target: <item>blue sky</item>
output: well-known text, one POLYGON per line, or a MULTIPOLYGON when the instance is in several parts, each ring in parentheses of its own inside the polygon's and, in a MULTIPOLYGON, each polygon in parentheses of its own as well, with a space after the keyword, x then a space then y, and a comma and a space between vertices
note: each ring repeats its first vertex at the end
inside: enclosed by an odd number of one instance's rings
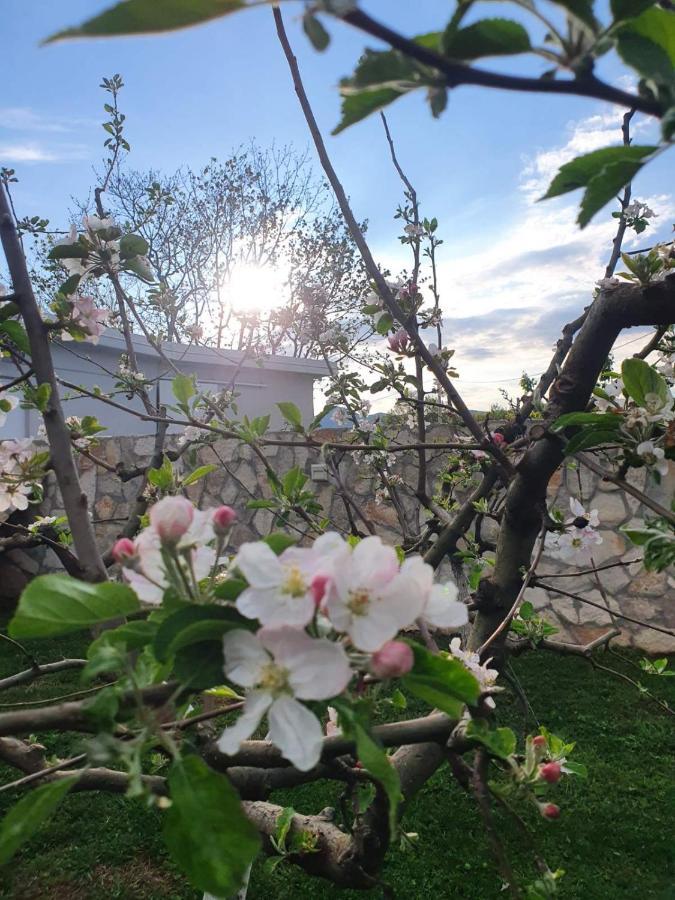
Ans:
MULTIPOLYGON (((451 93, 447 111, 440 120, 433 120, 421 96, 408 96, 390 108, 388 115, 399 155, 423 202, 423 213, 438 216, 444 244, 441 262, 448 342, 457 348, 457 365, 469 400, 482 404, 496 396, 500 384, 512 391, 522 367, 539 372, 560 326, 587 302, 606 256, 613 225, 608 210, 581 234, 574 225, 575 196, 540 205, 533 203, 558 165, 575 154, 617 140, 621 111, 593 101, 462 88, 451 93), (506 329, 514 331, 505 347, 506 329)), ((110 3, 99 0, 3 0, 3 68, 16 76, 4 83, 0 105, 0 164, 15 167, 21 180, 14 193, 20 216, 38 214, 63 223, 72 197, 86 196, 100 153, 103 94, 98 87, 101 76, 121 72, 126 84, 122 99, 134 167, 173 170, 183 164, 198 165, 254 138, 262 145, 292 143, 302 150, 310 143, 267 7, 253 10, 196 28, 164 36, 68 42, 39 48, 39 41, 54 31, 78 23, 110 3)), ((403 261, 393 216, 401 187, 390 165, 380 122, 374 117, 327 141, 330 152, 360 219, 368 218, 373 249, 380 262, 395 267, 403 261)), ((374 43, 341 23, 329 23, 333 42, 323 55, 313 50, 300 30, 300 3, 283 4, 287 26, 320 125, 326 137, 339 119, 338 78, 351 72, 363 46, 374 43)), ((446 0, 372 0, 362 5, 372 14, 410 35, 440 28, 450 7, 446 0)), ((650 200, 660 216, 650 238, 669 236, 673 215, 671 158, 664 157, 643 175, 635 187, 638 197, 650 200)), ((504 71, 538 71, 538 63, 522 59, 489 64, 504 71)), ((507 4, 489 3, 480 12, 487 15, 504 14, 507 4)), ((654 138, 652 126, 638 122, 640 141, 654 138)), ((621 69, 606 63, 605 76, 617 82, 621 69)))

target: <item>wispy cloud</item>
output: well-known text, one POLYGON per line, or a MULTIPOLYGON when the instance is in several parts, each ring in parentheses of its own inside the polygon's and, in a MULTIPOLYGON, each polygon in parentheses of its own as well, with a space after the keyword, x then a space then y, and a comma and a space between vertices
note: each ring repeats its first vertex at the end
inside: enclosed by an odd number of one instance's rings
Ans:
POLYGON ((89 151, 85 144, 71 143, 54 143, 47 146, 42 143, 32 141, 28 142, 19 140, 14 142, 0 142, 0 163, 56 163, 88 159, 89 151))
MULTIPOLYGON (((580 154, 621 141, 621 113, 613 110, 570 123, 563 140, 557 145, 541 146, 523 160, 519 190, 513 195, 509 218, 497 240, 476 242, 476 251, 453 258, 450 244, 438 267, 445 312, 444 325, 448 343, 457 350, 453 361, 461 375, 457 385, 472 406, 484 408, 499 397, 499 387, 517 395, 519 377, 523 370, 538 375, 548 364, 552 349, 563 325, 577 316, 592 299, 595 282, 603 276, 617 222, 605 211, 581 232, 576 223, 578 195, 537 203, 560 166, 580 154)), ((668 224, 675 212, 672 195, 638 196, 660 214, 648 233, 650 239, 660 223, 668 224)), ((631 231, 624 242, 627 249, 644 246, 646 235, 638 237, 631 231)), ((648 141, 647 126, 636 123, 631 131, 648 141)))

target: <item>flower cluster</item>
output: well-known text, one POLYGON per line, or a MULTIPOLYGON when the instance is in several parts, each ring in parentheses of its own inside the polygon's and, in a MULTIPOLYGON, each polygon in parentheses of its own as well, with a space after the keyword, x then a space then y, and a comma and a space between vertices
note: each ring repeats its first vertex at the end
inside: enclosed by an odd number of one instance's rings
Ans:
POLYGON ((551 537, 552 547, 554 553, 567 562, 579 565, 589 565, 592 560, 593 548, 603 542, 602 536, 595 530, 599 525, 599 517, 596 508, 587 512, 581 503, 576 498, 570 497, 570 504, 571 517, 565 521, 565 530, 561 533, 557 533, 551 537))
POLYGON ((23 510, 27 509, 32 492, 39 486, 39 480, 33 466, 36 455, 36 451, 31 438, 26 439, 3 441, 0 445, 0 513, 7 513, 13 510, 23 510))

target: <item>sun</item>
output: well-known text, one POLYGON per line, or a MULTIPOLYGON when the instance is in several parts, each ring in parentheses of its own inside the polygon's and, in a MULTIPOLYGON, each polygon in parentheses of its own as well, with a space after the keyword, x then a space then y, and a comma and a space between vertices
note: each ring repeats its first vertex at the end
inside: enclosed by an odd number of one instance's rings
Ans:
POLYGON ((288 272, 281 267, 261 266, 249 263, 240 263, 234 267, 227 282, 223 286, 225 295, 235 314, 240 313, 265 312, 285 304, 288 299, 288 272))

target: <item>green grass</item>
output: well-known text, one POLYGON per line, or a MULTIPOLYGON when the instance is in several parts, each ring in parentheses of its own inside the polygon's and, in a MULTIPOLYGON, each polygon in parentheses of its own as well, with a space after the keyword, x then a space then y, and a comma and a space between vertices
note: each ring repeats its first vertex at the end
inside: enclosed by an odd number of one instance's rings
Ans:
MULTIPOLYGON (((570 900, 675 900, 675 788, 675 730, 673 720, 623 682, 595 670, 582 659, 531 653, 513 663, 536 717, 555 733, 577 742, 575 758, 589 767, 588 782, 567 778, 550 792, 563 811, 558 822, 545 822, 533 811, 524 811, 537 836, 539 850, 552 868, 566 869, 559 895, 570 900)), ((200 898, 165 857, 160 834, 160 814, 124 797, 94 794, 70 795, 58 812, 0 876, 0 897, 16 900, 78 900, 200 898)), ((421 835, 415 852, 391 852, 382 876, 400 898, 462 898, 480 900, 503 897, 473 801, 460 790, 444 767, 410 805, 404 827, 421 835)), ((261 863, 255 865, 248 897, 287 900, 381 896, 380 890, 365 893, 339 889, 326 882, 309 878, 288 863, 268 874, 261 863)), ((308 813, 338 805, 338 787, 322 782, 270 798, 308 813)), ((1 694, 2 704, 50 698, 79 688, 78 673, 65 673, 26 688, 1 694)), ((510 820, 496 814, 515 870, 527 882, 534 878, 528 854, 510 820)), ((520 733, 536 730, 532 720, 524 726, 522 707, 509 689, 498 699, 499 719, 520 733)), ((82 653, 81 641, 76 639, 31 644, 44 660, 82 653)), ((62 755, 78 751, 79 736, 40 735, 50 753, 62 755)), ((675 706, 675 678, 642 678, 658 694, 675 706)), ((0 677, 24 666, 19 654, 1 645, 0 677)), ((607 663, 640 678, 631 664, 609 656, 607 663)), ((0 815, 19 795, 0 794, 0 815)), ((17 776, 0 768, 0 782, 17 776)))

